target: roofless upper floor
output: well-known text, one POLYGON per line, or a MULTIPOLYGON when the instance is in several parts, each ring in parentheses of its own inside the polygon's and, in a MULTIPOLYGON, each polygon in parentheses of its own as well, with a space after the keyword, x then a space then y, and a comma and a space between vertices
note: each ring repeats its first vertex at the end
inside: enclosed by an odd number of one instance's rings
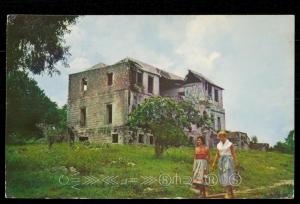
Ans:
POLYGON ((168 95, 172 96, 193 94, 193 90, 197 95, 197 91, 204 96, 217 102, 221 101, 223 88, 219 86, 201 74, 192 70, 188 70, 188 74, 183 78, 172 73, 168 72, 156 67, 132 58, 126 58, 111 65, 106 65, 102 63, 97 64, 87 70, 69 75, 69 100, 75 100, 84 97, 84 98, 97 96, 103 94, 109 94, 113 91, 129 90, 149 95, 168 95), (195 90, 198 86, 199 90, 195 90))

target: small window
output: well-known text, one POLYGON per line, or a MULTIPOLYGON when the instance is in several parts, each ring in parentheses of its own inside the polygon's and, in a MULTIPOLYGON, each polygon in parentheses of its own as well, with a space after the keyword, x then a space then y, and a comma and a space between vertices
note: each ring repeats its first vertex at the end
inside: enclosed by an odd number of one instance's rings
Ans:
POLYGON ((219 131, 221 128, 221 118, 219 117, 217 117, 217 123, 218 127, 217 127, 219 131))
POLYGON ((212 97, 212 87, 209 83, 208 85, 208 95, 211 100, 212 97))
POLYGON ((107 124, 111 124, 112 122, 112 104, 107 104, 106 107, 107 123, 107 124))
POLYGON ((88 137, 79 137, 79 141, 81 142, 88 141, 88 137))
POLYGON ((130 72, 130 84, 135 84, 136 82, 137 75, 136 71, 135 71, 131 69, 130 72))
POLYGON ((81 108, 80 111, 80 125, 81 127, 85 127, 86 125, 86 108, 81 108))
POLYGON ((110 86, 113 84, 113 73, 108 73, 107 76, 107 85, 110 86))
POLYGON ((87 91, 87 79, 85 78, 83 78, 81 82, 81 91, 83 92, 87 91))
POLYGON ((142 72, 137 72, 137 85, 142 85, 143 83, 143 76, 142 72))
POLYGON ((143 138, 144 140, 143 136, 145 136, 143 134, 139 134, 139 135, 138 139, 139 143, 144 143, 143 138))
POLYGON ((118 143, 118 134, 112 134, 112 143, 118 143))
POLYGON ((189 140, 190 143, 193 144, 193 137, 190 137, 189 140))
POLYGON ((153 142, 153 136, 150 136, 150 144, 153 144, 154 140, 153 142))
POLYGON ((129 90, 128 95, 128 107, 130 105, 131 99, 131 94, 129 90))
POLYGON ((148 77, 148 93, 153 93, 153 77, 149 76, 148 77))
POLYGON ((218 91, 216 88, 214 92, 215 100, 217 102, 219 102, 219 98, 218 91))
POLYGON ((178 92, 178 96, 184 96, 184 92, 178 92))
POLYGON ((215 120, 214 115, 215 114, 211 113, 211 120, 214 126, 214 124, 215 120))

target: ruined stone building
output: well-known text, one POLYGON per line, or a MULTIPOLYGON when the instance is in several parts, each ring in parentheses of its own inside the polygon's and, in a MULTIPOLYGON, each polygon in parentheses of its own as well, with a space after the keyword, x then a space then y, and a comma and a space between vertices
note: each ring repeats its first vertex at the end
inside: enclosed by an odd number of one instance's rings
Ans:
POLYGON ((270 147, 268 143, 256 143, 250 142, 249 148, 252 149, 263 151, 268 151, 270 147))
POLYGON ((247 134, 247 133, 242 132, 238 131, 228 131, 228 139, 233 143, 236 148, 240 149, 244 149, 246 150, 250 148, 250 139, 247 134))
POLYGON ((180 77, 168 72, 135 59, 130 58, 126 58, 111 65, 97 64, 87 70, 69 75, 68 106, 68 125, 74 127, 77 133, 77 138, 81 141, 87 140, 91 142, 112 143, 135 143, 154 144, 154 137, 149 133, 140 130, 137 132, 130 131, 126 125, 129 113, 140 103, 146 98, 152 96, 166 96, 171 97, 177 100, 184 100, 190 98, 194 100, 207 100, 213 105, 209 108, 202 104, 195 104, 202 114, 207 114, 213 117, 213 122, 214 128, 211 130, 202 130, 193 125, 191 130, 186 130, 192 142, 199 131, 205 132, 206 142, 211 146, 215 146, 213 140, 218 129, 225 129, 225 111, 223 107, 223 100, 222 93, 223 89, 199 73, 189 70, 185 78, 180 77))

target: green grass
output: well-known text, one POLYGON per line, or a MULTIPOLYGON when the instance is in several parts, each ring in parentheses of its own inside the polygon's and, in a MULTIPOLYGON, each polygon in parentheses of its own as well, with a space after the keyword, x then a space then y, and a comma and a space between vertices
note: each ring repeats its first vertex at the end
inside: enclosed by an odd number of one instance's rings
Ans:
MULTIPOLYGON (((47 145, 41 144, 30 144, 26 145, 6 145, 6 193, 8 197, 27 198, 134 198, 174 198, 178 197, 189 198, 196 198, 195 193, 190 190, 190 185, 183 183, 188 181, 186 176, 191 176, 193 161, 193 148, 189 147, 179 148, 171 148, 166 151, 161 159, 155 158, 153 147, 144 145, 127 145, 109 144, 108 146, 95 144, 87 146, 78 144, 71 148, 66 144, 55 144, 51 150, 48 150, 47 145), (168 174, 173 179, 176 175, 181 177, 181 184, 179 178, 176 183, 167 185, 159 184, 159 176, 168 174), (115 180, 118 185, 106 184, 101 180, 106 176, 118 176, 115 180), (89 185, 85 184, 87 176, 93 176, 99 179, 99 182, 89 185), (140 184, 145 180, 142 176, 151 176, 157 180, 151 184, 140 184), (76 186, 79 190, 72 188, 74 177, 79 179, 79 185, 76 186), (70 171, 70 167, 75 168, 79 174, 75 175, 70 171), (131 162, 136 165, 130 165, 131 162), (61 177, 61 183, 58 181, 61 177)), ((238 158, 243 169, 240 173, 242 180, 242 184, 236 189, 240 190, 259 187, 267 187, 282 180, 294 180, 294 159, 293 155, 271 152, 252 151, 237 151, 238 158)), ((246 195, 251 198, 285 197, 291 195, 293 187, 283 187, 283 191, 279 186, 276 191, 259 191, 254 195, 246 195)), ((210 193, 216 193, 224 191, 218 184, 210 188, 210 193)), ((211 151, 211 155, 214 155, 215 151, 211 151)), ((161 183, 165 180, 161 177, 161 183)))

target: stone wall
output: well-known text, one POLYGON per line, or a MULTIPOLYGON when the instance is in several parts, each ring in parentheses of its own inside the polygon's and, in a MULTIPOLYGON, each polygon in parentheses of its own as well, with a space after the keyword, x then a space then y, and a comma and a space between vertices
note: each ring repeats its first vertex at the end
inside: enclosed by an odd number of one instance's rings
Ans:
MULTIPOLYGON (((159 95, 159 77, 150 73, 143 72, 143 83, 144 91, 140 93, 130 90, 129 73, 129 68, 123 64, 120 64, 89 70, 82 72, 69 75, 68 117, 68 125, 74 127, 77 135, 77 140, 87 139, 91 142, 108 143, 112 143, 114 137, 117 143, 129 143, 130 138, 133 136, 130 130, 125 125, 128 119, 128 115, 132 110, 133 107, 140 103, 146 98, 152 95, 159 95), (80 125, 81 111, 84 107, 86 111, 86 122, 85 126, 80 125), (110 125, 108 122, 107 105, 112 104, 112 121, 110 125), (153 77, 153 93, 148 93, 148 76, 153 77), (113 73, 112 85, 108 85, 108 74, 113 73), (87 87, 83 88, 85 86, 83 81, 87 81, 87 87)), ((138 130, 137 135, 143 135, 143 142, 150 145, 150 140, 151 134, 138 130)), ((133 143, 139 143, 138 137, 130 142, 133 143)))
POLYGON ((81 137, 88 137, 90 141, 111 142, 112 139, 110 135, 111 131, 116 127, 122 126, 126 123, 128 112, 128 88, 129 84, 128 77, 128 69, 121 64, 105 67, 99 69, 89 70, 71 75, 69 76, 68 119, 68 126, 74 126, 78 136, 81 137), (80 126, 80 115, 81 108, 86 108, 86 124, 84 127, 80 126), (112 107, 112 123, 108 125, 106 105, 111 103, 112 107), (113 83, 109 86, 107 82, 108 80, 107 73, 113 73, 113 83), (86 91, 83 91, 82 86, 82 79, 87 79, 87 87, 86 91))

